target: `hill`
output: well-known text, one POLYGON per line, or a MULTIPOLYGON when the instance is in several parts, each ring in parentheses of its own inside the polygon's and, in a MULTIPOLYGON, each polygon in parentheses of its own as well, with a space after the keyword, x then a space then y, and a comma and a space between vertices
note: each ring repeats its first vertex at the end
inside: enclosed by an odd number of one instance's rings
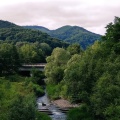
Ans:
POLYGON ((45 43, 49 44, 52 48, 59 47, 63 47, 68 46, 68 44, 57 39, 58 38, 54 38, 50 37, 47 33, 40 32, 42 31, 36 30, 26 29, 20 26, 14 24, 7 21, 0 20, 0 40, 4 41, 8 40, 6 41, 18 42, 23 41, 32 42, 36 42, 36 41, 40 43, 45 43))
POLYGON ((13 23, 6 21, 0 20, 0 28, 7 28, 16 27, 18 26, 13 23))
POLYGON ((86 49, 86 47, 93 44, 96 40, 100 40, 101 36, 101 35, 93 33, 81 27, 76 26, 72 26, 66 25, 68 26, 64 26, 55 30, 50 30, 44 27, 38 26, 31 26, 27 27, 29 26, 24 26, 25 28, 36 29, 49 34, 51 37, 57 38, 66 42, 71 43, 79 43, 83 49, 86 49))
POLYGON ((22 26, 22 27, 34 30, 39 30, 46 33, 49 33, 50 30, 44 27, 40 26, 22 26))

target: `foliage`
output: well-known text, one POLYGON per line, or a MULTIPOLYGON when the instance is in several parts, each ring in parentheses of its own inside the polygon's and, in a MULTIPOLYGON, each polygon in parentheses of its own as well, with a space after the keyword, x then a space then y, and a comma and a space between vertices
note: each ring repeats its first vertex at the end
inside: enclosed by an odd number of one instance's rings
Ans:
POLYGON ((82 104, 82 105, 79 106, 81 107, 71 109, 68 113, 67 118, 67 120, 93 120, 93 118, 91 114, 89 113, 91 113, 89 108, 86 104, 82 104))
MULTIPOLYGON (((91 115, 92 112, 93 114, 93 119, 98 120, 118 120, 120 117, 120 94, 119 96, 120 90, 120 34, 120 18, 116 17, 115 22, 108 25, 107 28, 107 33, 102 37, 102 41, 97 41, 90 47, 81 54, 75 54, 66 61, 67 65, 64 65, 64 69, 63 73, 62 80, 58 82, 57 87, 53 87, 56 95, 57 94, 60 98, 61 96, 65 98, 66 98, 72 102, 79 103, 87 104, 86 111, 88 106, 91 115)), ((46 69, 47 74, 46 74, 49 80, 49 74, 51 78, 52 78, 54 74, 50 74, 55 70, 51 68, 55 68, 57 72, 56 65, 56 64, 52 64, 55 60, 53 56, 51 57, 50 55, 50 59, 48 56, 47 64, 49 67, 49 69, 46 69)), ((86 115, 84 114, 83 113, 80 108, 80 113, 77 107, 75 110, 68 115, 70 120, 73 119, 80 119, 81 116, 83 120, 86 115), (78 117, 79 115, 79 118, 74 117, 78 117)), ((61 59, 56 59, 56 63, 60 63, 61 59)), ((55 77, 54 81, 59 79, 59 77, 55 77)), ((65 58, 66 57, 62 57, 66 54, 64 54, 61 58, 65 58)), ((58 64, 57 64, 58 67, 60 65, 58 64)), ((52 95, 54 95, 53 92, 52 95)))
POLYGON ((104 75, 98 80, 94 90, 94 93, 91 98, 92 103, 94 103, 93 107, 94 109, 95 114, 98 116, 102 117, 103 119, 106 118, 106 120, 111 120, 116 119, 116 120, 120 118, 120 95, 119 97, 120 89, 120 82, 119 78, 120 74, 119 72, 117 76, 116 77, 118 78, 114 78, 110 73, 104 73, 104 75))
POLYGON ((93 44, 96 40, 100 40, 101 36, 102 35, 100 35, 90 32, 89 31, 84 29, 84 28, 76 26, 70 26, 66 25, 68 26, 64 26, 55 30, 49 30, 46 28, 39 26, 41 27, 37 26, 31 26, 27 27, 26 25, 26 28, 34 29, 47 33, 51 36, 55 38, 57 38, 66 42, 71 43, 71 44, 76 43, 80 44, 83 49, 85 49, 89 46, 93 44))
POLYGON ((51 56, 47 57, 47 65, 45 67, 45 74, 47 78, 47 82, 51 84, 57 84, 63 79, 63 75, 66 64, 70 57, 69 51, 68 53, 65 49, 61 48, 55 48, 52 53, 51 56))
POLYGON ((46 89, 48 94, 49 98, 53 100, 53 99, 56 100, 54 99, 59 99, 60 98, 60 94, 59 91, 60 93, 59 86, 60 85, 47 85, 46 89))
POLYGON ((82 51, 79 44, 71 44, 73 45, 69 45, 67 49, 70 53, 72 55, 76 54, 80 54, 81 50, 82 51))
POLYGON ((16 27, 18 26, 14 24, 7 21, 0 20, 0 28, 7 28, 16 27))
POLYGON ((11 78, 11 76, 4 77, 0 77, 0 120, 37 120, 50 120, 50 119, 47 115, 43 114, 37 112, 36 107, 36 98, 34 94, 34 88, 41 89, 42 91, 41 87, 36 84, 34 84, 31 82, 31 78, 25 78, 17 75, 13 76, 13 74, 11 78), (14 79, 14 81, 12 80, 9 79, 14 79))
POLYGON ((36 84, 33 84, 33 89, 34 91, 36 96, 39 97, 44 95, 45 93, 44 94, 44 89, 40 86, 36 84))
MULTIPOLYGON (((119 97, 120 89, 120 29, 120 18, 116 17, 115 22, 108 25, 107 28, 107 33, 102 38, 102 42, 96 41, 94 44, 81 54, 81 52, 79 53, 78 45, 73 45, 69 46, 67 50, 60 48, 55 48, 52 53, 51 56, 47 57, 47 64, 45 68, 46 81, 47 85, 47 90, 49 95, 51 99, 56 99, 62 97, 66 98, 72 102, 81 103, 80 107, 69 111, 68 116, 68 120, 83 119, 93 120, 91 119, 100 120, 118 120, 120 117, 120 95, 119 97)), ((43 74, 33 69, 31 78, 24 78, 11 75, 6 77, 0 77, 0 119, 4 120, 13 119, 19 119, 17 120, 25 119, 29 119, 33 120, 38 119, 48 119, 44 115, 36 113, 35 108, 35 98, 34 94, 38 95, 43 95, 44 91, 42 87, 37 84, 41 84, 41 80, 43 79, 43 74), (29 116, 24 116, 27 114, 29 116)), ((44 47, 49 48, 48 44, 39 44, 39 42, 33 44, 23 43, 19 43, 15 46, 11 43, 4 43, 0 41, 0 54, 1 58, 0 61, 1 65, 5 65, 0 68, 0 73, 8 73, 13 74, 16 70, 18 63, 19 59, 17 50, 22 52, 20 53, 24 55, 23 59, 24 58, 29 55, 29 62, 33 62, 36 58, 34 56, 41 56, 38 51, 45 50, 44 47), (20 46, 16 50, 16 47, 20 46), (28 52, 30 47, 30 53, 28 52)), ((48 54, 46 51, 41 54, 48 54)), ((70 28, 69 25, 65 30, 70 28)), ((48 51, 51 49, 47 49, 48 51)))
POLYGON ((40 47, 42 50, 43 52, 44 50, 44 55, 47 56, 51 54, 52 48, 46 43, 42 43, 41 42, 40 47))
POLYGON ((45 78, 44 73, 45 72, 39 71, 33 68, 31 72, 32 76, 32 82, 39 85, 45 85, 44 78, 45 78))
POLYGON ((36 26, 32 25, 34 26, 30 26, 26 25, 28 26, 23 26, 23 27, 28 29, 39 30, 45 33, 48 33, 49 31, 50 30, 46 28, 41 26, 36 26))
POLYGON ((22 41, 26 42, 24 41, 32 43, 39 41, 37 42, 41 43, 45 43, 49 44, 52 48, 59 47, 65 47, 69 45, 67 44, 66 43, 59 40, 55 38, 50 37, 48 34, 44 33, 40 32, 42 31, 34 30, 26 29, 22 27, 16 25, 12 25, 12 23, 5 21, 0 21, 1 25, 0 23, 0 40, 12 42, 16 43, 17 42, 24 42, 22 41))
POLYGON ((4 44, 0 44, 0 73, 5 74, 12 73, 16 72, 20 64, 19 61, 19 57, 16 47, 14 45, 6 43, 2 43, 4 44))
POLYGON ((25 88, 24 84, 21 82, 10 82, 9 79, 5 80, 7 79, 3 77, 1 78, 0 79, 0 119, 2 120, 6 119, 4 120, 13 119, 17 119, 17 118, 22 120, 22 117, 26 117, 27 120, 26 112, 31 112, 28 110, 32 109, 31 110, 32 113, 28 114, 28 119, 30 116, 33 117, 35 116, 31 116, 35 113, 33 111, 35 108, 35 103, 34 105, 35 101, 33 100, 35 100, 33 92, 30 89, 26 88, 25 88), (30 109, 26 109, 29 108, 30 108, 30 109))
POLYGON ((44 89, 45 88, 41 85, 38 85, 35 81, 34 83, 35 80, 34 79, 36 78, 32 77, 28 78, 30 77, 26 77, 25 79, 24 86, 28 86, 25 88, 27 88, 31 91, 33 91, 37 98, 38 97, 43 96, 45 94, 44 89))
POLYGON ((16 99, 14 99, 9 107, 10 108, 9 113, 8 117, 9 115, 9 120, 17 120, 15 119, 20 120, 35 120, 35 100, 33 96, 28 95, 25 97, 24 97, 20 95, 18 95, 16 99))
POLYGON ((40 63, 45 62, 45 58, 43 54, 43 51, 34 44, 25 44, 19 48, 19 52, 20 58, 22 63, 40 63))
POLYGON ((47 115, 43 113, 37 112, 36 113, 37 118, 34 120, 51 120, 51 118, 47 115))
MULTIPOLYGON (((51 54, 52 50, 57 47, 64 47, 66 48, 69 44, 59 40, 55 38, 50 37, 48 34, 44 33, 40 32, 42 31, 26 29, 22 27, 16 25, 7 21, 4 21, 0 20, 0 45, 1 49, 0 50, 0 54, 2 55, 2 53, 1 52, 6 51, 5 48, 6 47, 1 47, 1 45, 4 46, 1 44, 7 44, 8 48, 7 49, 9 50, 11 45, 15 46, 14 47, 14 51, 15 53, 17 48, 19 55, 20 59, 20 62, 25 63, 39 63, 46 62, 45 60, 47 56, 51 54)), ((12 52, 13 51, 8 51, 14 54, 14 58, 16 54, 12 52)), ((2 56, 0 56, 0 63, 1 63, 1 59, 3 59, 2 56)), ((9 57, 4 60, 6 60, 11 57, 9 56, 7 56, 9 57)), ((17 58, 16 58, 16 61, 19 61, 17 58)), ((6 61, 5 64, 7 65, 6 61)), ((4 55, 6 54, 4 53, 3 53, 4 55)), ((1 64, 0 65, 1 67, 1 64)))
POLYGON ((55 37, 64 41, 71 43, 79 43, 83 49, 85 49, 90 45, 92 45, 95 41, 100 39, 100 35, 90 32, 81 27, 75 26, 70 26, 66 29, 67 26, 64 26, 56 30, 51 32, 50 35, 53 37, 55 37), (62 31, 62 33, 60 32, 58 31, 62 31))

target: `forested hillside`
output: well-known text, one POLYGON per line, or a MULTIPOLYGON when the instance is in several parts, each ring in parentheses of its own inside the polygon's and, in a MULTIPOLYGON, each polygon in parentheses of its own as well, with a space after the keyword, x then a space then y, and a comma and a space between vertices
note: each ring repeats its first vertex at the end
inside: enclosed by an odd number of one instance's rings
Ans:
POLYGON ((84 52, 79 49, 77 49, 76 45, 72 45, 66 50, 62 48, 58 48, 54 49, 51 55, 52 56, 47 57, 47 64, 45 68, 45 74, 47 78, 47 89, 48 93, 52 100, 53 99, 57 99, 62 98, 67 99, 74 103, 78 103, 80 106, 69 111, 67 120, 78 120, 78 118, 82 120, 119 120, 120 118, 120 94, 119 96, 120 90, 120 18, 116 17, 113 23, 108 24, 106 28, 106 32, 105 36, 102 37, 102 41, 98 41, 96 42, 89 48, 85 51, 84 52), (72 53, 68 50, 72 50, 70 49, 77 51, 73 53, 72 53))
MULTIPOLYGON (((41 42, 43 37, 44 38, 51 40, 53 39, 46 34, 42 34, 41 32, 35 32, 31 30, 27 30, 22 28, 23 27, 16 26, 16 25, 6 21, 0 21, 0 72, 0 120, 48 120, 52 120, 51 119, 48 115, 38 112, 36 103, 36 99, 39 97, 44 95, 44 87, 45 83, 43 81, 44 76, 43 72, 33 69, 30 71, 29 76, 22 76, 19 72, 19 67, 24 63, 36 63, 45 62, 45 60, 46 56, 50 55, 52 50, 57 44, 53 43, 55 44, 51 47, 47 43, 41 42), (30 77, 30 73, 32 74, 32 77, 30 77), (38 38, 39 40, 36 39, 38 38)), ((60 43, 57 39, 55 43, 60 43)), ((52 40, 51 45, 53 42, 52 40)))
POLYGON ((0 20, 0 28, 7 28, 16 27, 18 26, 13 23, 6 21, 0 20))
POLYGON ((4 40, 15 42, 25 41, 30 42, 36 42, 38 41, 40 43, 45 43, 49 44, 52 48, 59 47, 57 46, 62 47, 68 46, 67 45, 67 44, 63 42, 58 40, 59 39, 51 38, 48 34, 44 33, 40 32, 42 31, 37 31, 28 29, 24 29, 24 28, 11 23, 6 21, 0 21, 1 25, 0 23, 1 27, 0 25, 0 40, 6 41, 4 40))
POLYGON ((75 26, 64 26, 55 30, 50 30, 44 27, 38 26, 23 26, 26 28, 34 29, 39 30, 43 32, 47 33, 52 37, 57 38, 64 41, 72 44, 75 43, 79 43, 83 49, 85 49, 89 46, 93 44, 96 40, 100 40, 101 36, 101 35, 96 34, 89 31, 81 27, 75 26))
MULTIPOLYGON (((21 63, 35 63, 46 62, 46 56, 50 55, 52 51, 55 47, 63 47, 63 48, 68 46, 69 44, 66 43, 59 40, 55 38, 50 37, 48 34, 44 33, 40 32, 42 31, 26 29, 22 27, 16 25, 7 21, 2 21, 1 19, 0 24, 0 39, 1 53, 6 51, 11 45, 15 45, 14 46, 18 53, 19 58, 21 63)), ((7 56, 0 54, 0 60, 1 62, 1 58, 4 62, 3 58, 7 59, 9 55, 7 56)))
POLYGON ((21 26, 28 29, 37 30, 39 30, 45 33, 49 33, 50 31, 50 30, 44 27, 40 26, 36 26, 32 25, 34 26, 21 26))

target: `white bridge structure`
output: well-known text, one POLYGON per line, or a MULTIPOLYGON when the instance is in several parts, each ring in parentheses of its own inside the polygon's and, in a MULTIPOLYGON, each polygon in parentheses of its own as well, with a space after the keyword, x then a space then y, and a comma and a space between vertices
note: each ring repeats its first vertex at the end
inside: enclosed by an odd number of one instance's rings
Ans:
POLYGON ((46 63, 33 63, 35 64, 31 63, 33 64, 22 64, 22 65, 19 69, 19 71, 30 71, 35 68, 36 69, 40 71, 44 71, 44 66, 45 68, 46 63))

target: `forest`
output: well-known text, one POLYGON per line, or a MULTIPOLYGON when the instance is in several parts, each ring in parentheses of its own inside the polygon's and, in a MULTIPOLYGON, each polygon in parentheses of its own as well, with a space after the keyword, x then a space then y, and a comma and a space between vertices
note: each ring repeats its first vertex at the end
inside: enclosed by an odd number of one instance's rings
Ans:
POLYGON ((82 49, 80 45, 76 43, 69 45, 53 38, 52 38, 45 33, 46 39, 44 37, 40 38, 39 34, 43 35, 42 32, 20 28, 16 28, 15 24, 10 24, 4 25, 1 23, 3 25, 0 29, 0 88, 0 120, 51 120, 50 117, 37 111, 36 106, 36 97, 44 95, 44 85, 46 84, 46 89, 50 99, 53 100, 63 98, 71 102, 79 105, 79 107, 71 109, 67 114, 67 120, 120 120, 120 56, 120 18, 115 16, 114 22, 109 23, 106 27, 106 34, 102 37, 100 41, 96 41, 92 46, 90 46, 85 50, 82 49), (32 75, 31 77, 26 77, 19 75, 19 68, 22 63, 42 63, 46 61, 45 71, 41 72, 34 69, 31 71, 32 75), (49 38, 54 41, 54 42, 45 42, 49 38), (46 77, 46 83, 41 82, 44 77, 46 77), (55 44, 55 40, 60 44, 55 44))
POLYGON ((92 46, 88 48, 84 51, 82 51, 78 45, 70 45, 67 49, 59 48, 55 48, 52 53, 51 56, 47 57, 47 64, 45 67, 45 75, 47 78, 47 89, 48 93, 51 98, 52 99, 56 99, 63 98, 67 99, 73 103, 77 103, 80 105, 79 108, 73 108, 75 109, 69 111, 68 114, 67 120, 119 120, 120 118, 120 63, 120 18, 116 17, 115 18, 114 23, 111 23, 106 26, 106 33, 101 39, 101 41, 96 41, 92 46))
POLYGON ((67 42, 71 44, 78 43, 80 44, 81 48, 85 50, 88 46, 92 45, 96 40, 100 40, 101 36, 101 35, 93 33, 83 28, 78 26, 74 26, 66 25, 67 26, 63 26, 55 30, 50 30, 47 28, 40 26, 22 26, 29 29, 38 30, 48 34, 52 37, 55 38, 59 39, 65 42, 67 42))

